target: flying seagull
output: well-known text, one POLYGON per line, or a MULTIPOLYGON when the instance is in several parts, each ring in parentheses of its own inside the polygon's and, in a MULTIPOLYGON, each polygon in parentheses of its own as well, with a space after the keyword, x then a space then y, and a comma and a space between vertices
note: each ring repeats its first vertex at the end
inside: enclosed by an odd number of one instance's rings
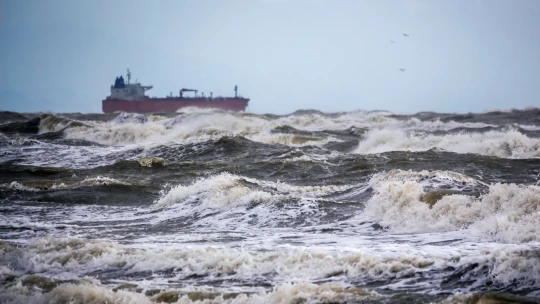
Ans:
POLYGON ((394 40, 390 40, 390 41, 393 45, 395 42, 394 40))
POLYGON ((402 68, 398 69, 403 72, 407 69, 402 68))
POLYGON ((409 37, 409 35, 405 33, 402 34, 406 37, 409 37))

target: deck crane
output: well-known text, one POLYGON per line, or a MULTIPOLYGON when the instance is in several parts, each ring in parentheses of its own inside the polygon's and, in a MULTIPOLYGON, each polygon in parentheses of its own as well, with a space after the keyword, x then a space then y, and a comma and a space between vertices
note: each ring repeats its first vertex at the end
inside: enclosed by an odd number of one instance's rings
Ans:
POLYGON ((182 88, 180 91, 180 98, 183 98, 183 93, 186 92, 194 92, 195 94, 195 98, 197 95, 198 90, 190 89, 182 88))

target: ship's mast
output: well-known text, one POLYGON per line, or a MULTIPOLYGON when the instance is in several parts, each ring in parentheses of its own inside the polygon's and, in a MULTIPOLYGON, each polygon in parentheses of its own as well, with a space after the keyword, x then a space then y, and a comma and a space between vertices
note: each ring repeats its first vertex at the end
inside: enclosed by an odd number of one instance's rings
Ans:
POLYGON ((128 78, 127 84, 130 84, 131 73, 129 69, 127 69, 127 80, 128 78))

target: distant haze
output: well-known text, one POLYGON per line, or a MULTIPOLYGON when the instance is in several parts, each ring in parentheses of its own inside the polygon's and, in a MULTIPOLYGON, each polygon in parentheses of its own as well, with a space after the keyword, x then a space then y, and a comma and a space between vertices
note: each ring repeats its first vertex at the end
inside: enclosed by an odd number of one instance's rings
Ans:
POLYGON ((467 112, 540 106, 540 1, 532 0, 371 1, 349 0, 209 0, 205 1, 93 0, 80 1, 66 0, 0 0, 0 110, 71 112, 101 112, 101 100, 107 96, 116 76, 126 73, 127 67, 142 84, 155 86, 148 92, 150 96, 176 95, 183 86, 215 95, 232 96, 234 86, 238 85, 240 95, 251 98, 249 112, 287 114, 298 109, 316 109, 324 111, 341 111, 381 109, 409 113, 421 111, 467 112))

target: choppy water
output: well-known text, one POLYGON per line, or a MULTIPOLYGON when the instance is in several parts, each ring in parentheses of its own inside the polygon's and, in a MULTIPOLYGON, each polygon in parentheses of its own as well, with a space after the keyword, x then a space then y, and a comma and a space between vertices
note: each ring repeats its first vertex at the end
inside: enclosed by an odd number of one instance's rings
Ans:
POLYGON ((540 109, 463 115, 423 113, 408 116, 382 112, 355 112, 327 114, 314 111, 301 111, 284 116, 202 111, 173 114, 38 114, 0 113, 0 252, 0 303, 150 303, 154 302, 205 303, 499 303, 537 303, 540 298, 540 109))

